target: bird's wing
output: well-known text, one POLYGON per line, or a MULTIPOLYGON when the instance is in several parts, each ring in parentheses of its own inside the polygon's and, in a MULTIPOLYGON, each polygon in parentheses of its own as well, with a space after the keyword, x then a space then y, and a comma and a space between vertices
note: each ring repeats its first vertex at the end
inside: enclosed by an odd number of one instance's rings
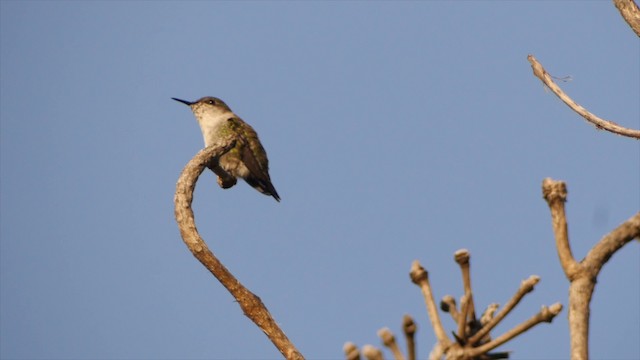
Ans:
MULTIPOLYGON (((261 144, 255 131, 251 126, 245 123, 244 131, 250 133, 247 135, 258 140, 251 143, 242 132, 238 130, 239 140, 243 142, 241 158, 250 173, 249 177, 244 180, 250 185, 266 195, 271 195, 279 202, 280 198, 270 179, 268 168, 268 159, 266 156, 266 152, 261 144)), ((243 121, 235 117, 234 121, 243 121)))

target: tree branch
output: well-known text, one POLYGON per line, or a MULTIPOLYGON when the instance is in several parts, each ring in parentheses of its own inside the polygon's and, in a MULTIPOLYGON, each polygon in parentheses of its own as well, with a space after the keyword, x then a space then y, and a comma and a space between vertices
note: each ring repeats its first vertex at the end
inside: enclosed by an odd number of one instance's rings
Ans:
POLYGON ((440 306, 441 310, 450 314, 453 320, 456 324, 459 322, 460 314, 457 309, 456 304, 455 298, 454 297, 450 295, 445 295, 441 301, 440 306))
POLYGON ((543 83, 567 105, 573 110, 597 128, 599 129, 603 129, 616 134, 637 139, 640 139, 640 130, 629 129, 621 126, 612 121, 603 119, 591 113, 578 104, 562 91, 560 87, 554 83, 551 77, 533 55, 528 55, 528 60, 531 64, 534 75, 540 79, 543 83))
POLYGON ((579 266, 572 254, 569 241, 567 224, 564 205, 567 198, 567 191, 565 183, 547 178, 543 180, 543 197, 547 202, 551 212, 553 229, 556 241, 556 246, 561 265, 568 279, 573 279, 578 271, 579 266))
POLYGON ((622 247, 635 238, 640 238, 640 211, 601 239, 588 253, 582 262, 582 266, 597 275, 601 268, 609 259, 612 255, 622 247))
POLYGON ((428 278, 428 273, 416 259, 412 264, 410 274, 412 282, 421 288, 426 305, 429 317, 436 336, 440 345, 441 345, 442 349, 446 349, 451 343, 450 339, 447 336, 438 314, 436 305, 434 300, 433 295, 428 278))
POLYGON ((362 347, 362 352, 363 356, 369 360, 384 360, 384 358, 381 350, 371 345, 367 344, 362 347))
POLYGON ((539 282, 540 278, 537 276, 533 275, 521 282, 521 285, 514 295, 501 310, 498 314, 490 320, 475 334, 469 339, 469 344, 476 344, 481 340, 499 323, 511 312, 527 293, 533 291, 535 285, 539 282))
POLYGON ((619 11, 622 16, 639 38, 640 36, 640 10, 633 0, 613 0, 614 4, 619 11))
POLYGON ((175 208, 175 216, 183 241, 196 258, 212 273, 237 301, 246 316, 254 322, 267 336, 286 359, 304 359, 277 324, 259 297, 255 295, 242 285, 209 249, 197 230, 191 205, 193 200, 193 194, 197 180, 206 166, 217 166, 218 158, 234 146, 233 142, 227 141, 226 142, 208 147, 200 151, 184 168, 177 182, 174 200, 175 208))
POLYGON ((465 316, 465 323, 468 321, 476 321, 475 307, 471 283, 470 270, 470 255, 468 249, 460 249, 454 253, 454 259, 460 267, 463 281, 464 294, 469 294, 468 305, 468 315, 465 316))
POLYGON ((537 324, 544 322, 551 322, 554 317, 562 311, 562 306, 559 302, 548 307, 543 306, 540 312, 529 319, 518 325, 499 337, 487 343, 475 348, 469 349, 466 355, 470 358, 474 358, 480 355, 484 354, 518 336, 537 324))
POLYGON ((348 360, 360 360, 360 353, 357 347, 354 343, 350 342, 346 342, 343 347, 343 350, 345 354, 345 359, 348 360))
POLYGON ((543 182, 543 194, 550 208, 557 248, 562 266, 570 283, 569 294, 569 323, 571 338, 571 359, 576 360, 588 360, 588 344, 590 309, 590 303, 600 270, 613 254, 634 238, 640 238, 640 212, 635 215, 608 234, 590 250, 586 257, 578 264, 570 253, 568 234, 566 230, 566 219, 564 211, 564 203, 567 197, 566 183, 546 178, 543 182))
POLYGON ((395 337, 389 328, 384 327, 378 331, 378 335, 381 339, 384 345, 392 351, 395 360, 403 360, 405 359, 396 341, 395 337))
POLYGON ((412 317, 406 314, 403 318, 403 332, 404 332, 407 344, 407 354, 408 360, 416 360, 415 335, 417 330, 417 326, 414 321, 412 317))

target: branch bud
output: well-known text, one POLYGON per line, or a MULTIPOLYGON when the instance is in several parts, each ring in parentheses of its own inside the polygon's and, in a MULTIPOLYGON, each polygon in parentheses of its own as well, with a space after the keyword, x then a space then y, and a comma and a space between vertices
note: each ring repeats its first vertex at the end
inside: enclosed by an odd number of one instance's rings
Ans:
POLYGON ((454 258, 457 263, 461 266, 470 264, 469 263, 470 257, 470 252, 466 249, 459 249, 461 250, 457 250, 454 254, 454 258))
POLYGON ((413 283, 415 284, 419 284, 424 281, 428 279, 428 273, 421 265, 418 260, 415 260, 412 264, 410 273, 410 277, 413 283))
POLYGON ((369 360, 384 360, 381 350, 380 350, 373 346, 368 344, 367 344, 362 347, 362 354, 369 360))
POLYGON ((417 329, 417 325, 415 323, 413 319, 410 315, 404 315, 403 320, 403 330, 406 336, 412 336, 416 333, 417 329))

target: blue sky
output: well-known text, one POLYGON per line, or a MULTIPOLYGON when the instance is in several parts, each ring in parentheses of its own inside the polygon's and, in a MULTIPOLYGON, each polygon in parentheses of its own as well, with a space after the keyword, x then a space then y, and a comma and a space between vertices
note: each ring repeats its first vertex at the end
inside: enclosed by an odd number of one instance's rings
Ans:
MULTIPOLYGON (((568 215, 573 251, 580 259, 600 237, 637 212, 640 206, 640 143, 594 129, 559 101, 532 74, 526 55, 533 54, 555 77, 571 76, 572 81, 560 84, 570 96, 596 114, 632 128, 640 128, 640 48, 638 40, 609 1, 477 2, 150 2, 2 1, 0 7, 1 226, 0 231, 0 356, 4 359, 278 359, 279 353, 184 246, 173 218, 174 185, 183 166, 204 144, 190 110, 169 98, 195 99, 208 95, 220 97, 258 131, 270 158, 272 180, 283 200, 280 204, 242 183, 229 190, 219 189, 210 171, 201 176, 193 206, 199 231, 224 264, 265 303, 301 352, 309 359, 342 358, 343 342, 380 345, 375 331, 386 325, 398 334, 403 314, 412 314, 418 324, 419 355, 424 359, 435 340, 419 290, 408 280, 411 261, 418 258, 429 271, 436 298, 461 295, 460 276, 452 254, 461 247, 470 249, 476 307, 506 302, 522 280, 535 273, 542 278, 536 288, 493 334, 497 335, 537 312, 542 304, 567 303, 568 284, 557 261, 548 209, 540 193, 544 177, 566 180, 569 188, 568 215)), ((640 280, 640 249, 635 241, 616 254, 602 271, 592 304, 591 354, 593 358, 640 359, 640 280)), ((557 359, 569 356, 567 309, 555 320, 500 348, 513 351, 512 359, 557 359)))

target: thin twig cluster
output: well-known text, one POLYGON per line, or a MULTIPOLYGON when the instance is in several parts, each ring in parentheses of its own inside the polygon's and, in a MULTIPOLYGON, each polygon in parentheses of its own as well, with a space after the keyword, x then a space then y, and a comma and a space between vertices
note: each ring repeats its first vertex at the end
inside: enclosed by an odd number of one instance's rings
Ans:
MULTIPOLYGON (((465 360, 480 359, 504 359, 509 357, 509 352, 490 352, 496 348, 525 332, 534 326, 543 322, 550 322, 562 310, 562 306, 559 302, 548 307, 543 306, 540 312, 496 338, 491 338, 490 331, 502 321, 515 307, 526 294, 532 291, 540 279, 534 275, 523 281, 513 296, 499 312, 499 304, 490 304, 478 319, 476 312, 471 284, 470 267, 470 253, 465 249, 455 252, 455 261, 459 264, 462 275, 464 290, 464 294, 461 298, 459 308, 453 296, 447 295, 441 301, 440 306, 441 310, 450 314, 457 327, 452 333, 453 338, 449 338, 442 324, 433 295, 429 280, 428 273, 417 260, 413 262, 410 273, 411 281, 420 287, 424 298, 431 325, 437 338, 437 342, 430 353, 429 359, 465 360)), ((405 316, 403 329, 407 343, 408 360, 416 359, 414 337, 416 326, 411 317, 405 316)), ((384 345, 390 349, 395 360, 405 360, 404 356, 399 349, 394 337, 389 329, 385 328, 380 330, 378 334, 384 345)), ((370 345, 364 345, 362 349, 362 355, 369 360, 383 359, 382 351, 370 345)), ((360 359, 360 353, 353 343, 347 342, 344 347, 345 355, 348 360, 360 359)))
MULTIPOLYGON (((417 326, 412 317, 408 315, 404 315, 403 320, 403 333, 406 341, 407 355, 408 360, 415 360, 416 358, 415 334, 417 330, 417 326)), ((385 327, 378 331, 378 336, 381 338, 383 345, 387 347, 392 353, 395 359, 404 360, 405 358, 396 341, 395 337, 391 331, 391 330, 385 327)), ((384 358, 381 350, 371 345, 364 345, 362 348, 362 355, 369 360, 383 360, 384 358)), ((351 342, 346 342, 343 348, 347 360, 356 360, 360 359, 360 352, 355 344, 351 342)))

